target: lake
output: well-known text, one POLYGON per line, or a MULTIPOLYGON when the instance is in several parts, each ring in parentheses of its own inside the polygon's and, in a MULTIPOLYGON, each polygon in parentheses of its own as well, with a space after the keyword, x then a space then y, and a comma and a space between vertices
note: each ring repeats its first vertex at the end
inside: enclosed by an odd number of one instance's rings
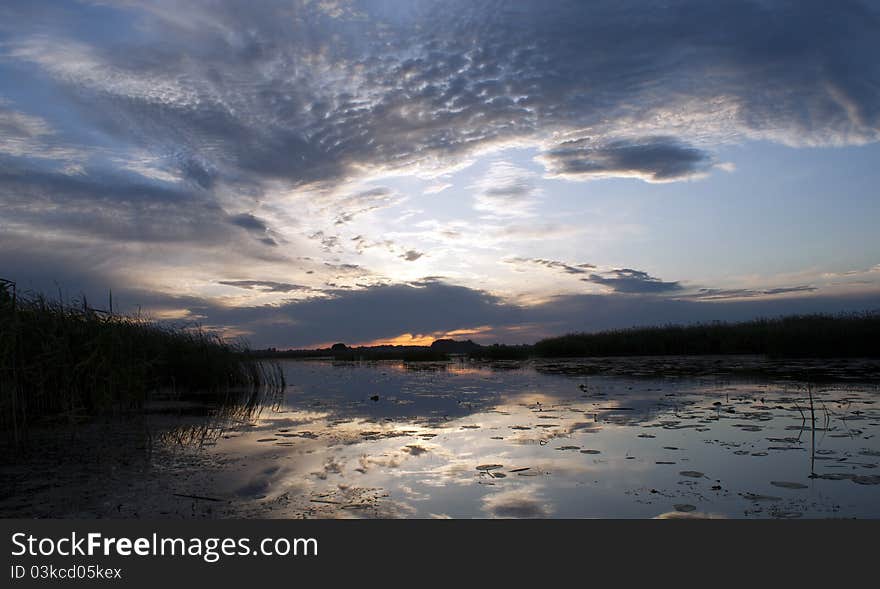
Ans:
POLYGON ((182 402, 156 406, 147 420, 106 420, 34 457, 3 468, 7 482, 0 506, 3 516, 106 517, 555 518, 880 518, 880 414, 877 385, 856 380, 810 385, 773 376, 737 376, 711 369, 680 374, 668 367, 638 372, 632 366, 655 366, 658 361, 617 360, 474 363, 459 360, 443 363, 282 361, 288 388, 250 410, 219 415, 182 402), (88 458, 58 459, 78 446, 89 449, 88 458), (593 366, 617 362, 625 368, 598 375, 593 366))

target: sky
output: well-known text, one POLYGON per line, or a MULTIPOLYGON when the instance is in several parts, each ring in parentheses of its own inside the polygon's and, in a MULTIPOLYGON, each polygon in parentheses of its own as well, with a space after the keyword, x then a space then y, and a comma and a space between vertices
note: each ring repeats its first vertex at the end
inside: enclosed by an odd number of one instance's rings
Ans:
POLYGON ((818 312, 833 313, 880 309, 880 60, 880 3, 871 1, 513 1, 341 0, 81 1, 5 0, 0 7, 0 278, 14 280, 20 288, 104 306, 112 290, 114 308, 241 337, 258 347, 311 347, 335 342, 425 344, 441 337, 517 344, 568 332, 818 312))

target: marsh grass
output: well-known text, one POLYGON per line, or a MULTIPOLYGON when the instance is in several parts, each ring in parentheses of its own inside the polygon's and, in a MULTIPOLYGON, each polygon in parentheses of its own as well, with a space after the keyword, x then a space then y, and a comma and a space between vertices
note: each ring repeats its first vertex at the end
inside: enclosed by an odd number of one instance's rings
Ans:
POLYGON ((835 315, 798 315, 733 323, 716 322, 691 325, 673 325, 615 330, 596 333, 578 333, 542 340, 534 345, 534 355, 542 357, 590 357, 613 356, 758 354, 770 357, 795 358, 880 357, 880 312, 871 312, 835 315))
POLYGON ((99 414, 142 409, 147 401, 160 396, 198 394, 220 406, 252 406, 260 389, 284 387, 283 376, 277 364, 257 361, 243 344, 231 343, 198 327, 175 327, 158 324, 139 315, 124 315, 91 307, 84 298, 70 303, 50 299, 40 294, 22 294, 11 281, 0 280, 0 428, 17 446, 26 436, 28 427, 37 420, 52 417, 74 421, 99 414))

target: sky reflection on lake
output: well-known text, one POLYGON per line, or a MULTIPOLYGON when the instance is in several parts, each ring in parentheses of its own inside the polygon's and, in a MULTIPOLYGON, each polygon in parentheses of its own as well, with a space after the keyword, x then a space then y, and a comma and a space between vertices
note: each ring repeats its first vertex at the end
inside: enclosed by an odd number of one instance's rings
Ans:
POLYGON ((326 361, 293 361, 283 364, 289 385, 283 399, 249 426, 223 435, 207 450, 224 463, 214 481, 214 491, 222 496, 263 503, 272 517, 699 517, 880 517, 880 444, 875 436, 880 423, 875 386, 851 384, 813 387, 815 428, 813 432, 808 389, 798 384, 716 379, 589 377, 553 373, 552 366, 529 364, 501 370, 470 364, 405 365, 401 363, 343 364, 326 361))

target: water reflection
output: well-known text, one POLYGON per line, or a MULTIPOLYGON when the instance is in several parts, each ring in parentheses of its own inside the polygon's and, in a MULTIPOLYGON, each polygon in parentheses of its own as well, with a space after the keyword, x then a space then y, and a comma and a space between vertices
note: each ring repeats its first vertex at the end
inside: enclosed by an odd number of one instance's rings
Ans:
POLYGON ((288 387, 283 403, 239 432, 223 436, 211 451, 227 460, 215 483, 215 491, 241 500, 263 502, 274 516, 339 517, 725 517, 880 516, 878 461, 876 391, 873 386, 841 385, 810 388, 786 383, 724 381, 714 378, 669 379, 571 375, 528 364, 504 369, 464 364, 408 366, 400 363, 346 364, 311 361, 285 364, 288 387))
MULTIPOLYGON (((876 436, 880 422, 876 385, 851 383, 810 386, 764 378, 734 379, 725 370, 692 372, 686 377, 657 377, 651 367, 639 376, 626 375, 635 360, 624 360, 619 367, 606 360, 597 374, 596 361, 478 364, 335 363, 328 361, 289 361, 283 365, 288 386, 282 395, 200 415, 154 413, 147 421, 149 457, 127 466, 85 468, 74 461, 68 475, 45 485, 46 468, 17 474, 24 483, 9 501, 0 499, 1 513, 26 517, 37 515, 92 517, 414 517, 425 518, 498 517, 664 517, 880 517, 880 445, 876 436)), ((130 432, 125 424, 115 430, 130 432)))

